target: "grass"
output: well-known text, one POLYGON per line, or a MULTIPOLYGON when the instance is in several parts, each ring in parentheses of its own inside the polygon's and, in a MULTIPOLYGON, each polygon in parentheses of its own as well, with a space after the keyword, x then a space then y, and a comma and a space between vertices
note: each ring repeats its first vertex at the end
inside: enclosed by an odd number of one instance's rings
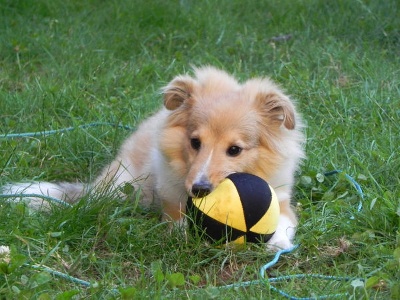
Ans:
MULTIPOLYGON (((190 1, 129 0, 115 1, 79 1, 39 0, 35 2, 5 0, 0 5, 0 134, 50 130, 100 121, 135 125, 162 105, 158 90, 176 75, 190 70, 191 65, 211 64, 225 69, 244 79, 253 76, 269 76, 284 86, 295 99, 307 123, 307 159, 298 175, 295 192, 299 210, 300 224, 296 241, 302 245, 298 250, 281 258, 278 264, 267 272, 269 277, 305 273, 353 277, 349 282, 337 283, 312 279, 290 280, 280 286, 289 294, 306 297, 347 291, 350 299, 398 299, 400 292, 400 205, 399 174, 400 102, 399 97, 400 11, 398 1, 317 1, 190 1), (356 211, 360 196, 343 174, 326 177, 320 175, 333 169, 341 169, 359 182, 365 194, 362 211, 356 211)), ((259 268, 274 257, 260 246, 248 245, 242 249, 216 248, 190 236, 185 238, 179 231, 166 236, 166 224, 159 224, 157 213, 143 210, 133 202, 119 202, 107 196, 99 196, 96 202, 83 201, 71 208, 52 207, 51 213, 33 213, 21 203, 0 203, 0 245, 11 246, 11 257, 0 259, 0 298, 67 299, 93 298, 256 299, 282 297, 266 286, 258 285, 235 289, 221 289, 217 287, 259 278, 259 268), (94 284, 89 288, 26 266, 25 262, 45 265, 94 284)), ((0 138, 0 183, 30 180, 91 180, 113 156, 128 132, 119 128, 104 126, 44 137, 12 139, 0 138)))

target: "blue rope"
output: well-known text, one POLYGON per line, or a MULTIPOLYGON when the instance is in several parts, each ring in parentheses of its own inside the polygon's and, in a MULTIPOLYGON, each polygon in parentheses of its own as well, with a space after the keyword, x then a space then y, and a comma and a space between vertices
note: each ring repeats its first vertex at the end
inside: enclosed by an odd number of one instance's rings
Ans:
POLYGON ((45 271, 53 275, 70 281, 81 285, 86 287, 90 287, 93 285, 89 282, 75 277, 73 277, 69 275, 52 269, 46 266, 34 264, 35 265, 29 265, 34 269, 45 271))
MULTIPOLYGON (((290 280, 295 279, 316 278, 324 280, 335 281, 348 281, 352 278, 348 277, 336 276, 332 276, 317 274, 295 274, 293 275, 289 275, 272 278, 266 280, 270 283, 290 280)), ((322 295, 311 297, 296 297, 289 294, 284 291, 273 286, 269 284, 269 289, 273 290, 283 296, 292 300, 308 300, 321 299, 344 298, 348 293, 346 292, 342 293, 322 295)))
MULTIPOLYGON (((345 297, 349 293, 343 293, 324 295, 310 298, 308 297, 295 297, 276 287, 270 284, 277 282, 295 279, 316 278, 324 280, 345 281, 349 281, 351 277, 331 276, 316 274, 297 274, 282 276, 271 278, 265 278, 265 272, 279 261, 280 256, 283 254, 291 253, 300 246, 296 245, 288 249, 284 249, 277 252, 272 260, 260 268, 260 280, 255 280, 231 284, 220 287, 221 288, 244 287, 257 284, 269 284, 270 289, 289 299, 294 300, 329 299, 334 298, 345 297)), ((94 123, 86 124, 75 127, 70 127, 62 129, 38 132, 34 132, 11 134, 6 134, 0 135, 0 138, 17 138, 26 137, 45 136, 53 134, 71 131, 77 128, 85 128, 108 125, 129 130, 134 130, 131 127, 122 125, 116 125, 111 123, 101 122, 96 122, 94 123)), ((89 282, 49 268, 45 266, 35 264, 30 266, 34 269, 42 270, 59 277, 81 285, 87 287, 92 287, 93 285, 89 282)), ((0 194, 0 198, 21 197, 38 197, 64 206, 71 207, 72 205, 62 200, 44 195, 30 194, 22 194, 8 195, 0 194)), ((361 199, 358 207, 358 211, 361 211, 363 204, 364 194, 359 184, 348 174, 344 173, 346 179, 351 182, 356 189, 361 199)), ((342 173, 344 172, 341 170, 335 170, 324 173, 324 176, 329 176, 342 173)), ((119 293, 116 288, 109 290, 113 293, 119 293)))
POLYGON ((277 252, 274 258, 269 262, 263 266, 260 270, 260 274, 261 278, 264 278, 265 272, 266 270, 275 265, 278 261, 280 257, 280 255, 293 252, 295 250, 300 246, 298 245, 294 245, 294 246, 288 249, 283 249, 277 252))
MULTIPOLYGON (((358 207, 358 212, 360 212, 361 211, 363 206, 364 194, 361 187, 354 178, 349 175, 346 173, 344 173, 346 179, 353 184, 353 185, 356 189, 361 199, 360 200, 358 207)), ((341 170, 334 170, 329 172, 324 173, 324 176, 329 176, 342 173, 344 172, 341 170)))
POLYGON ((295 245, 288 249, 284 249, 277 252, 272 260, 260 268, 260 280, 256 280, 237 283, 226 285, 219 288, 229 288, 246 287, 251 285, 262 284, 267 284, 270 289, 289 299, 294 300, 333 299, 331 298, 342 298, 348 294, 346 293, 342 293, 323 295, 318 296, 310 298, 311 297, 296 297, 287 293, 283 290, 270 284, 273 283, 297 279, 315 278, 323 280, 338 281, 349 281, 352 277, 332 276, 317 274, 298 274, 288 275, 271 278, 265 278, 265 271, 273 266, 278 262, 281 255, 284 254, 291 253, 299 247, 299 245, 295 245))
POLYGON ((9 138, 20 138, 27 137, 46 136, 54 134, 66 132, 74 130, 78 128, 82 129, 87 128, 101 126, 111 126, 128 130, 134 130, 134 128, 126 125, 115 124, 107 122, 92 122, 94 123, 85 124, 74 127, 73 126, 56 130, 51 130, 45 131, 47 130, 37 132, 15 133, 2 134, 0 135, 0 139, 9 138))
MULTIPOLYGON (((352 278, 348 277, 334 276, 329 276, 317 274, 296 274, 277 277, 266 279, 265 276, 265 271, 277 263, 282 254, 291 253, 300 246, 296 245, 291 248, 278 251, 272 260, 263 266, 260 270, 261 279, 231 284, 219 287, 220 288, 234 288, 252 286, 250 285, 268 284, 270 289, 291 300, 307 300, 341 298, 345 297, 349 293, 342 293, 323 295, 312 297, 295 297, 278 288, 270 284, 272 283, 291 280, 295 279, 314 278, 333 281, 348 281, 352 278)), ((29 265, 34 269, 45 271, 52 275, 65 279, 77 284, 87 287, 91 287, 94 285, 89 282, 69 275, 52 269, 46 266, 34 264, 35 265, 29 265)), ((117 294, 119 293, 118 289, 114 288, 109 290, 112 294, 117 294)))
MULTIPOLYGON (((357 191, 357 192, 360 197, 360 201, 358 205, 357 211, 359 212, 361 211, 363 206, 364 194, 361 187, 355 179, 346 173, 341 170, 332 170, 334 171, 326 172, 324 174, 325 177, 337 174, 341 174, 343 173, 345 177, 349 182, 353 184, 353 185, 357 191)), ((352 214, 349 219, 354 220, 355 217, 352 214)))

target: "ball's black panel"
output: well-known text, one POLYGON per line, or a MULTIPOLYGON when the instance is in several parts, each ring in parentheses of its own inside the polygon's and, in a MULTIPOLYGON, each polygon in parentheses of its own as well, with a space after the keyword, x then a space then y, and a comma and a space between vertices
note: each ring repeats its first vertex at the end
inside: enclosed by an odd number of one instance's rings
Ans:
POLYGON ((272 196, 271 191, 268 184, 261 178, 257 176, 251 174, 245 173, 233 173, 227 177, 234 183, 236 187, 241 200, 244 212, 245 219, 246 225, 248 230, 256 224, 264 215, 268 210, 271 202, 272 196))
POLYGON ((241 231, 231 227, 212 218, 200 211, 197 207, 193 205, 192 198, 189 197, 187 204, 187 210, 189 218, 189 225, 193 231, 195 225, 201 230, 201 231, 205 233, 207 238, 213 241, 220 241, 222 242, 226 240, 232 241, 242 236, 246 235, 246 232, 241 231))

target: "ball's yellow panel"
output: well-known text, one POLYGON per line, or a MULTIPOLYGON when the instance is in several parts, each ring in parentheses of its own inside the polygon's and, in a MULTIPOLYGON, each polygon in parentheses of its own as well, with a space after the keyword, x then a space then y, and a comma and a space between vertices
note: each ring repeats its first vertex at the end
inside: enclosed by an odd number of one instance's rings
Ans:
POLYGON ((238 238, 235 240, 231 242, 234 244, 244 244, 245 242, 245 236, 242 236, 238 238))
POLYGON ((193 198, 193 204, 202 212, 212 218, 224 224, 245 232, 247 231, 243 209, 236 187, 232 181, 228 179, 225 179, 218 185, 212 193, 203 198, 193 198))
POLYGON ((279 201, 274 190, 270 187, 272 197, 269 209, 267 211, 261 219, 251 228, 250 229, 251 232, 263 234, 267 234, 274 233, 277 227, 280 213, 279 201))

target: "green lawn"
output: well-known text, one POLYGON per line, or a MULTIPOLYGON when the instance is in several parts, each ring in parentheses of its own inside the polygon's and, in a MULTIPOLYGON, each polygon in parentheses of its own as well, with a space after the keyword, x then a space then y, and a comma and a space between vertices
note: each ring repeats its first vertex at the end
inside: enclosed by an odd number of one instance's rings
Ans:
MULTIPOLYGON (((400 299, 400 157, 400 6, 397 0, 378 1, 360 0, 320 1, 316 0, 246 1, 233 0, 203 1, 122 0, 118 1, 4 0, 0 2, 0 167, 0 183, 37 180, 91 180, 114 155, 129 131, 108 125, 71 131, 43 137, 9 138, 7 134, 59 129, 95 122, 109 122, 134 127, 161 105, 160 88, 178 74, 191 71, 191 66, 208 64, 223 68, 243 79, 253 76, 271 76, 295 98, 307 124, 307 157, 297 177, 295 199, 298 203, 300 223, 296 242, 301 246, 292 253, 281 256, 279 262, 265 273, 269 278, 297 274, 316 274, 351 277, 344 282, 311 278, 289 280, 273 285, 294 296, 307 297, 348 292, 347 299, 400 299), (358 211, 360 195, 344 174, 352 176, 361 186, 364 192, 363 207, 358 211), (324 177, 322 173, 337 169, 344 170, 342 174, 324 177)), ((218 288, 226 285, 260 279, 259 268, 274 257, 261 246, 248 245, 242 249, 218 248, 179 232, 167 233, 167 224, 159 224, 157 213, 144 210, 132 202, 111 201, 110 197, 98 195, 94 202, 84 200, 71 209, 54 205, 50 213, 33 213, 23 203, 9 203, 0 198, 0 246, 9 246, 12 254, 0 257, 0 299, 114 299, 213 299, 279 299, 283 297, 262 283, 238 288, 218 288), (90 287, 35 269, 33 265, 43 265, 91 283, 90 287)))

